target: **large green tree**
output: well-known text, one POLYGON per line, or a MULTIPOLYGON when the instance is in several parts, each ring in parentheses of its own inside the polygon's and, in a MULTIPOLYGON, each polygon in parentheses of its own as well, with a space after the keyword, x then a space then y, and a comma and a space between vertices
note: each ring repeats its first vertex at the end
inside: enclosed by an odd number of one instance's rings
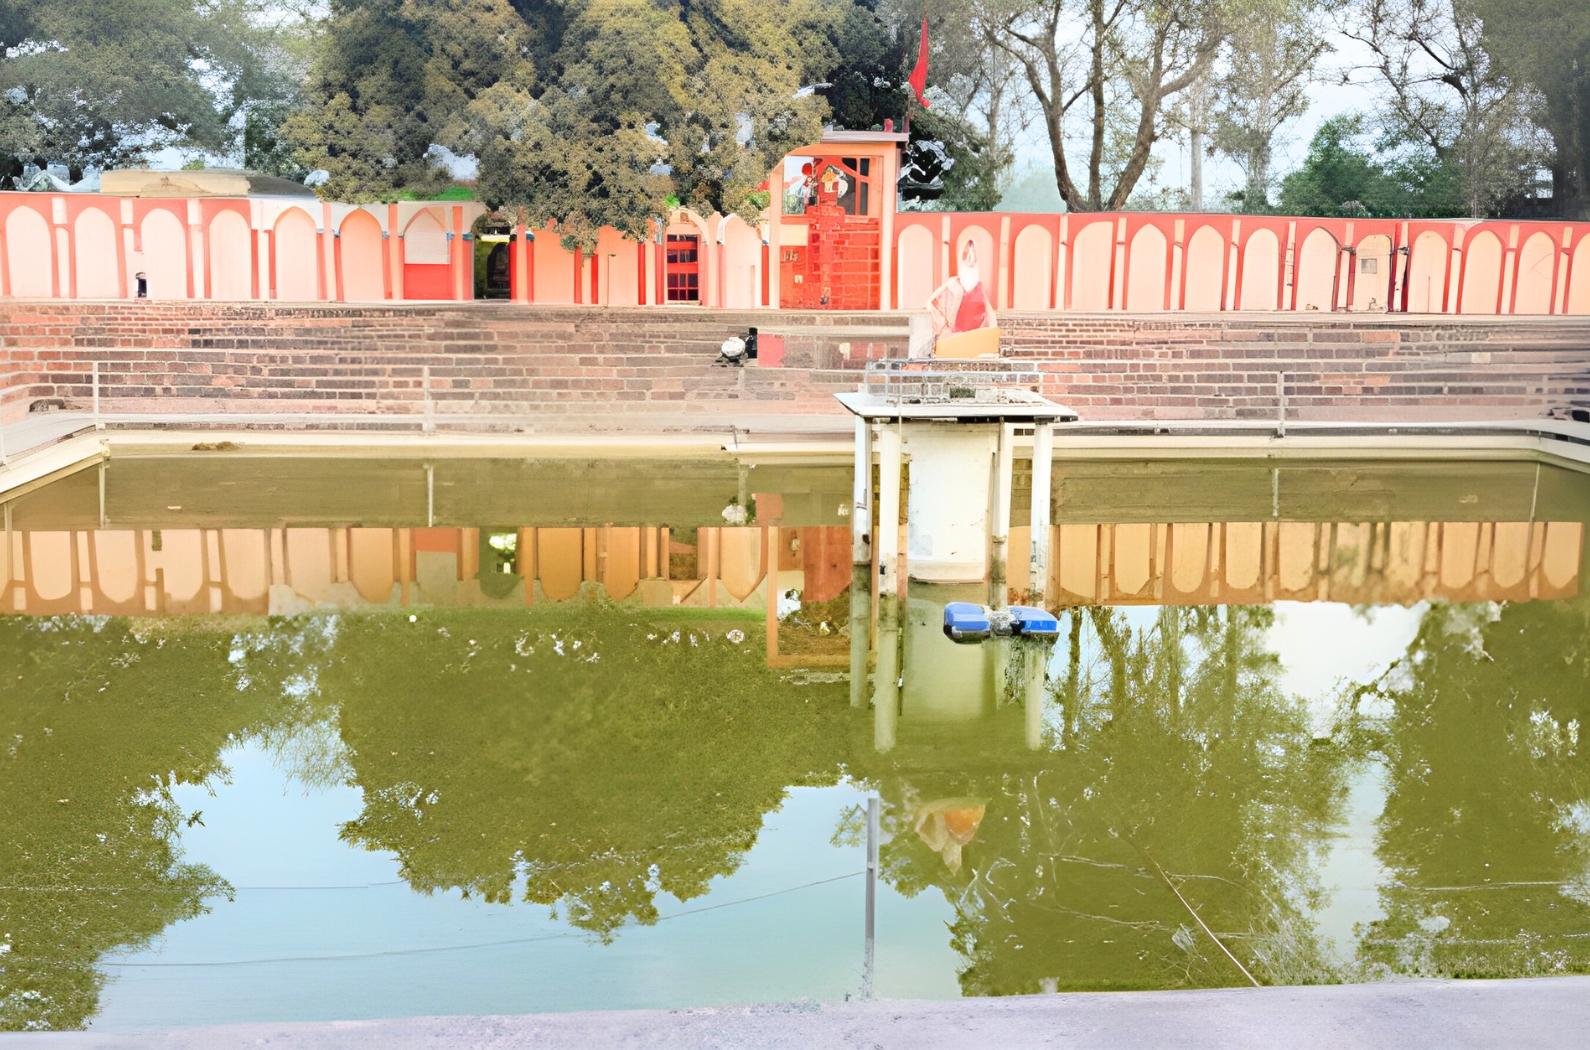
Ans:
POLYGON ((1483 20, 1483 43, 1505 71, 1524 79, 1544 97, 1541 116, 1555 147, 1551 167, 1555 204, 1561 217, 1580 219, 1590 217, 1590 3, 1585 0, 1475 0, 1475 6, 1483 20))
POLYGON ((638 238, 674 197, 701 209, 757 215, 766 202, 762 185, 775 161, 791 148, 817 139, 828 110, 824 97, 809 89, 842 64, 838 45, 855 33, 858 15, 852 0, 432 0, 336 0, 309 88, 309 106, 287 123, 303 164, 328 170, 327 195, 353 200, 385 199, 435 188, 445 177, 433 161, 433 145, 478 159, 480 193, 489 203, 537 225, 555 219, 568 242, 589 248, 604 224, 638 238))
POLYGON ((1418 150, 1388 156, 1375 150, 1363 116, 1350 114, 1325 119, 1313 138, 1302 166, 1282 181, 1279 209, 1286 214, 1327 216, 1422 217, 1455 217, 1468 214, 1462 171, 1455 161, 1418 150))
POLYGON ((246 153, 250 112, 254 112, 254 142, 269 136, 284 102, 291 102, 298 74, 290 49, 282 42, 290 24, 267 0, 117 0, 111 3, 61 0, 28 6, 13 3, 0 11, 0 30, 6 50, 0 61, 0 91, 5 92, 5 111, 0 122, 0 150, 14 158, 19 155, 68 164, 75 174, 88 166, 104 168, 136 162, 165 145, 233 157, 246 153))

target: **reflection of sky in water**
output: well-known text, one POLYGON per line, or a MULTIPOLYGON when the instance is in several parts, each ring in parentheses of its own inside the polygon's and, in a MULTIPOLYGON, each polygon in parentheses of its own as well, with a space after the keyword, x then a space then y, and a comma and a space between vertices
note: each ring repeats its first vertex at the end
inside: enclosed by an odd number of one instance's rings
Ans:
POLYGON ((1380 677, 1394 660, 1406 653, 1417 632, 1427 605, 1421 602, 1412 606, 1377 606, 1362 610, 1345 604, 1281 602, 1275 603, 1276 620, 1268 635, 1269 646, 1278 656, 1282 669, 1280 684, 1285 693, 1308 702, 1316 733, 1328 733, 1341 685, 1369 683, 1380 677))
MULTIPOLYGON (((268 1020, 659 1007, 800 998, 842 999, 860 992, 864 879, 864 849, 830 844, 842 811, 865 798, 855 787, 792 788, 782 808, 768 815, 756 844, 735 874, 714 880, 709 895, 682 903, 664 892, 657 897, 663 920, 653 927, 627 926, 606 947, 532 903, 490 904, 451 891, 426 897, 402 882, 394 856, 351 847, 337 839, 338 825, 359 815, 360 789, 346 786, 307 791, 281 773, 262 750, 251 746, 226 753, 233 780, 211 796, 199 787, 177 789, 184 810, 202 810, 204 824, 184 831, 185 859, 212 867, 238 889, 235 902, 213 901, 210 915, 172 925, 154 949, 118 960, 101 1000, 97 1027, 160 1026, 268 1020), (239 965, 239 960, 284 960, 239 965)), ((952 911, 937 892, 908 899, 879 883, 877 992, 880 996, 944 998, 960 995, 955 971, 961 962, 944 935, 952 911)))

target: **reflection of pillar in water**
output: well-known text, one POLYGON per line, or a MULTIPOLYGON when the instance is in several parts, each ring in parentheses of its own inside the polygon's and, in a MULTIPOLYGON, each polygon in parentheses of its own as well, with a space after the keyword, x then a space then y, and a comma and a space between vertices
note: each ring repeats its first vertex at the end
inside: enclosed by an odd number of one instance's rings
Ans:
POLYGON ((886 591, 880 598, 878 645, 874 683, 875 748, 880 751, 888 751, 894 747, 899 704, 899 601, 897 595, 886 591))
POLYGON ((900 615, 899 608, 899 504, 902 467, 902 452, 899 431, 885 424, 881 428, 879 439, 880 470, 878 543, 880 574, 879 622, 877 663, 874 681, 875 747, 882 752, 894 746, 899 697, 898 683, 900 672, 898 660, 900 615))
POLYGON ((991 514, 990 519, 990 567, 989 574, 990 594, 989 605, 995 609, 1004 609, 1008 604, 1007 559, 1013 468, 1013 431, 1008 424, 1001 423, 998 432, 998 442, 994 470, 991 514))
POLYGON ((851 510, 853 568, 851 590, 850 629, 850 691, 851 705, 858 708, 864 705, 866 697, 866 676, 870 637, 871 575, 871 512, 872 438, 870 422, 857 416, 856 423, 854 482, 851 510))
POLYGON ((1046 669, 1052 649, 1052 642, 1031 640, 1023 640, 1019 645, 1021 654, 1024 691, 1025 741, 1028 749, 1040 750, 1043 742, 1043 724, 1046 695, 1046 669))

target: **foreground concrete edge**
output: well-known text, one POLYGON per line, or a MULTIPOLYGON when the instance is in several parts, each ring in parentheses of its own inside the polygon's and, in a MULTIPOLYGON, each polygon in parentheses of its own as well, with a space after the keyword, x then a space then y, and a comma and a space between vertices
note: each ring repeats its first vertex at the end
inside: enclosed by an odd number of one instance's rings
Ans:
POLYGON ((1193 991, 1067 994, 947 1001, 883 1001, 867 1003, 793 1003, 668 1011, 624 1011, 484 1017, 435 1017, 323 1023, 272 1023, 157 1031, 0 1035, 0 1047, 105 1048, 109 1050, 213 1050, 252 1047, 370 1050, 534 1047, 540 1050, 571 1048, 843 1048, 933 1050, 956 1048, 1281 1048, 1287 1050, 1378 1048, 1459 1050, 1521 1046, 1547 1050, 1584 1047, 1590 1028, 1590 976, 1494 981, 1412 981, 1349 985, 1193 991))

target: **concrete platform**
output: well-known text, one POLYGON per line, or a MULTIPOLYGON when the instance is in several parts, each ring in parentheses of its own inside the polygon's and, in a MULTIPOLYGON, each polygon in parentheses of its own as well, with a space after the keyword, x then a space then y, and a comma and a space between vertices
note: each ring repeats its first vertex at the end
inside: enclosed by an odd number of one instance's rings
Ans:
POLYGON ((1584 1047, 1590 1030, 1590 977, 1576 976, 1494 981, 1408 981, 1350 985, 1194 991, 1046 995, 945 1001, 887 1001, 841 1004, 794 1003, 672 1011, 599 1012, 487 1017, 440 1017, 322 1023, 258 1024, 172 1030, 0 1035, 0 1049, 123 1050, 221 1050, 262 1047, 296 1050, 446 1050, 640 1048, 648 1050, 794 1048, 805 1050, 964 1050, 1040 1048, 1083 1050, 1218 1048, 1225 1050, 1351 1050, 1370 1047, 1403 1050, 1470 1050, 1515 1047, 1550 1050, 1584 1047))

